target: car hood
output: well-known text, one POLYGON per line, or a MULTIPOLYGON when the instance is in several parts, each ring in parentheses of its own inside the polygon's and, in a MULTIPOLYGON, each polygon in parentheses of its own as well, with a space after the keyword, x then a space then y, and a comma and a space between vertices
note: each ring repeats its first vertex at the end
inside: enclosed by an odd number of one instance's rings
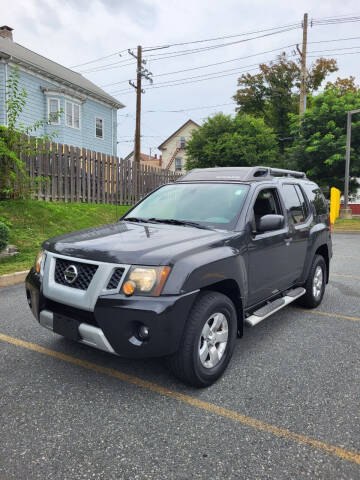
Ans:
POLYGON ((208 230, 185 226, 158 224, 142 224, 122 221, 116 223, 70 233, 49 239, 43 243, 43 248, 56 254, 97 261, 116 263, 146 265, 167 265, 175 263, 178 259, 224 242, 228 238, 232 236, 231 232, 215 230, 208 230))

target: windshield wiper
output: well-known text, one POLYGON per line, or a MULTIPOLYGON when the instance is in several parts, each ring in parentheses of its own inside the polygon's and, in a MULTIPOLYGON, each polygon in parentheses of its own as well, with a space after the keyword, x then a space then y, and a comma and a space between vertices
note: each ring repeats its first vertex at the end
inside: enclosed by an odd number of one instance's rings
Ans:
POLYGON ((149 223, 149 220, 147 219, 135 217, 127 217, 122 220, 126 221, 135 222, 140 222, 149 223))
POLYGON ((150 222, 163 223, 175 225, 188 226, 201 229, 212 230, 210 227, 201 224, 196 222, 183 220, 171 219, 160 219, 152 217, 148 219, 150 222))

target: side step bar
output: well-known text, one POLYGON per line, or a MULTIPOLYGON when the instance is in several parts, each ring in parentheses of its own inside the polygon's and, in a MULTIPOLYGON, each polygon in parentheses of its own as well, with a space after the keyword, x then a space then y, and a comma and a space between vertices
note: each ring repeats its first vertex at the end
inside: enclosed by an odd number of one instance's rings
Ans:
POLYGON ((263 307, 257 310, 251 315, 245 319, 246 323, 252 326, 254 326, 263 320, 279 310, 283 308, 297 299, 306 293, 305 288, 299 287, 292 290, 288 291, 284 297, 275 300, 269 303, 263 307))

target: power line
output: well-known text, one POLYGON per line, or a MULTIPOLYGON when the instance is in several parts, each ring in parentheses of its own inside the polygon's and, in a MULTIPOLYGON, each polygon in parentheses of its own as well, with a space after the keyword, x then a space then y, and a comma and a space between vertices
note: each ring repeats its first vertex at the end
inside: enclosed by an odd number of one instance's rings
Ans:
POLYGON ((360 46, 352 46, 350 47, 344 47, 332 49, 319 50, 315 50, 308 53, 315 53, 330 52, 342 50, 348 50, 360 48, 360 46))
POLYGON ((187 55, 195 53, 201 53, 207 51, 232 45, 243 43, 258 39, 278 34, 287 32, 299 27, 290 28, 257 36, 232 42, 223 43, 195 49, 189 49, 172 52, 169 54, 162 54, 150 55, 146 57, 152 61, 156 61, 164 59, 187 55))
POLYGON ((110 58, 114 56, 119 55, 121 56, 121 53, 127 52, 128 49, 123 49, 125 50, 121 50, 109 55, 100 57, 96 59, 92 60, 79 64, 71 66, 70 68, 75 68, 81 66, 87 65, 88 64, 97 62, 104 59, 110 58))
MULTIPOLYGON (((208 76, 216 75, 220 73, 226 73, 230 72, 239 73, 239 69, 242 71, 249 68, 254 67, 258 67, 258 66, 257 62, 256 64, 233 68, 234 69, 228 69, 216 72, 211 72, 207 74, 198 75, 187 77, 176 79, 158 83, 154 85, 154 87, 148 87, 148 89, 150 88, 154 88, 155 86, 160 86, 168 84, 173 82, 177 82, 191 80, 193 79, 204 78, 208 76)), ((112 94, 121 93, 122 91, 118 92, 110 92, 110 94, 112 94)), ((126 91, 128 90, 127 88, 126 91)))
MULTIPOLYGON (((142 113, 148 113, 180 113, 198 110, 208 109, 232 105, 234 106, 237 104, 234 102, 230 102, 228 103, 218 104, 214 105, 206 106, 191 107, 179 109, 167 110, 147 110, 142 113)), ((125 114, 119 114, 118 117, 127 117, 125 118, 133 117, 133 115, 129 113, 125 114)), ((119 125, 121 125, 125 122, 123 122, 119 125)))
MULTIPOLYGON (((216 66, 229 63, 236 61, 254 57, 257 56, 278 51, 284 50, 284 49, 296 46, 296 44, 292 44, 274 49, 256 53, 242 57, 238 57, 236 58, 205 65, 176 71, 157 74, 153 75, 153 77, 157 77, 169 75, 191 71, 206 68, 213 66, 216 66)), ((101 85, 101 87, 106 87, 120 84, 129 82, 127 79, 122 81, 116 82, 104 85, 101 85)))
MULTIPOLYGON (((295 29, 300 27, 301 23, 293 23, 285 25, 243 33, 231 35, 226 35, 204 39, 197 40, 186 42, 181 42, 150 47, 146 47, 147 51, 157 50, 179 46, 202 43, 243 36, 266 32, 274 32, 270 34, 282 33, 282 29, 295 29)), ((360 21, 360 16, 353 16, 336 17, 326 17, 311 19, 312 25, 323 25, 341 23, 351 23, 360 21)), ((122 49, 124 50, 117 51, 111 54, 104 56, 79 64, 71 66, 70 68, 75 68, 98 62, 105 59, 111 58, 127 51, 129 49, 122 49)), ((107 65, 95 67, 101 69, 108 66, 107 65)), ((131 65, 129 63, 125 63, 123 66, 131 65)), ((83 71, 83 73, 89 73, 89 71, 83 71)), ((262 37, 253 37, 257 39, 262 37)), ((115 65, 115 63, 109 65, 115 65)), ((118 62, 119 64, 123 62, 118 62)), ((160 54, 155 55, 159 56, 160 54)))
POLYGON ((239 34, 227 35, 205 39, 191 41, 178 43, 168 44, 162 45, 155 47, 144 47, 144 51, 147 51, 172 47, 175 46, 181 46, 186 45, 206 42, 210 41, 214 41, 231 38, 235 38, 240 36, 251 35, 257 33, 261 33, 284 28, 293 27, 297 28, 301 25, 297 22, 298 23, 289 24, 271 28, 253 31, 239 34))
POLYGON ((133 66, 137 63, 133 61, 129 61, 128 59, 120 62, 116 62, 109 64, 92 68, 88 70, 80 70, 79 73, 90 73, 109 70, 116 68, 125 67, 131 65, 133 66))
MULTIPOLYGON (((218 72, 211 72, 207 74, 196 76, 191 77, 187 77, 179 79, 169 80, 165 82, 159 83, 147 88, 147 90, 151 90, 157 88, 162 88, 166 87, 184 85, 193 83, 197 83, 200 81, 210 80, 229 76, 240 73, 245 70, 246 71, 253 71, 258 69, 256 68, 247 68, 250 67, 258 67, 258 64, 251 64, 253 65, 244 66, 232 69, 229 69, 218 72), (232 71, 235 73, 220 75, 216 75, 219 73, 229 72, 232 71)), ((339 49, 333 49, 310 51, 309 54, 315 53, 330 52, 334 52, 334 55, 323 55, 328 57, 340 55, 355 54, 360 52, 338 52, 338 50, 342 50, 341 48, 339 49)), ((127 89, 119 91, 111 92, 111 95, 126 94, 132 91, 130 90, 127 89)), ((360 48, 360 47, 355 46, 353 47, 344 47, 344 49, 360 48)), ((318 58, 318 55, 307 55, 311 58, 318 58)))
MULTIPOLYGON (((160 46, 144 47, 144 51, 150 51, 173 47, 207 42, 239 37, 241 36, 252 35, 258 33, 262 33, 285 28, 294 27, 298 28, 301 25, 298 23, 293 23, 291 24, 283 25, 275 27, 248 32, 236 34, 228 35, 224 35, 216 37, 185 42, 174 43, 161 45, 160 46)), ((123 50, 117 51, 111 54, 104 56, 79 64, 71 66, 70 68, 74 68, 95 63, 100 61, 120 54, 128 51, 128 48, 123 50)), ((135 47, 131 47, 132 50, 135 47)))
MULTIPOLYGON (((207 78, 204 78, 200 79, 177 83, 171 83, 164 85, 157 86, 157 85, 147 88, 147 90, 152 90, 152 89, 168 87, 175 86, 183 85, 201 82, 202 81, 225 77, 234 75, 237 73, 233 73, 215 76, 207 78)), ((112 95, 131 93, 131 90, 128 90, 126 91, 122 91, 112 95)), ((257 66, 256 68, 249 69, 246 71, 251 71, 258 70, 257 66)))
MULTIPOLYGON (((332 57, 336 56, 345 55, 359 54, 360 52, 360 51, 355 51, 357 52, 342 52, 336 53, 336 52, 330 55, 324 55, 324 57, 332 57)), ((318 58, 318 55, 309 55, 309 57, 316 58, 318 58)), ((309 53, 311 53, 310 51, 309 53)))
MULTIPOLYGON (((315 20, 322 20, 335 19, 340 17, 337 16, 332 16, 328 17, 320 17, 315 20)), ((350 18, 348 17, 353 18, 354 16, 354 14, 348 14, 350 15, 345 15, 340 18, 350 18)))
POLYGON ((326 43, 336 42, 341 41, 346 41, 356 39, 360 39, 360 36, 355 36, 353 37, 348 37, 337 39, 324 40, 308 42, 308 44, 326 43))
MULTIPOLYGON (((243 57, 238 57, 231 59, 214 63, 182 70, 157 74, 152 77, 156 77, 175 74, 178 73, 184 73, 184 72, 196 70, 229 63, 236 61, 253 57, 282 50, 296 46, 296 44, 290 44, 278 48, 257 53, 243 57)), ((356 39, 360 39, 360 36, 351 37, 334 39, 316 41, 308 42, 308 44, 328 43, 352 40, 356 39)), ((128 80, 122 80, 124 81, 115 82, 107 84, 100 85, 100 87, 107 87, 115 85, 119 85, 124 83, 128 83, 128 80)), ((348 47, 351 48, 358 48, 356 47, 348 47)))
POLYGON ((311 22, 311 26, 316 25, 331 25, 335 24, 348 23, 359 22, 360 20, 360 16, 356 16, 348 17, 344 16, 346 17, 341 17, 318 19, 312 19, 311 22))
POLYGON ((191 107, 182 109, 174 110, 148 110, 143 113, 179 113, 197 110, 201 110, 204 109, 221 107, 223 106, 236 105, 236 103, 232 102, 228 103, 220 104, 208 106, 195 107, 191 107))
MULTIPOLYGON (((236 41, 208 46, 199 48, 182 50, 177 51, 168 53, 152 55, 145 57, 153 62, 166 59, 171 58, 205 52, 215 49, 221 48, 232 45, 243 43, 262 38, 278 34, 287 32, 299 27, 301 25, 281 30, 274 31, 270 33, 236 41)), ((123 67, 132 64, 125 64, 121 62, 115 62, 115 63, 103 65, 92 69, 80 72, 81 73, 87 73, 94 72, 116 68, 123 66, 123 67)))
MULTIPOLYGON (((262 54, 269 53, 286 48, 292 47, 297 44, 290 44, 279 48, 259 53, 244 57, 239 57, 232 59, 207 65, 205 66, 195 67, 192 69, 205 68, 209 66, 220 64, 223 64, 242 59, 248 58, 262 54)), ((92 72, 103 71, 135 64, 135 62, 130 62, 126 63, 120 62, 116 62, 108 65, 114 65, 107 68, 103 68, 107 66, 100 66, 93 69, 80 72, 81 73, 88 73, 92 72)), ((329 43, 347 41, 360 39, 360 36, 354 36, 350 37, 340 38, 334 39, 324 40, 308 42, 308 44, 329 43)), ((113 84, 101 85, 104 87, 122 83, 128 83, 128 79, 120 82, 114 82, 113 84)), ((154 58, 156 59, 151 59, 151 61, 161 60, 165 58, 154 58)), ((172 55, 166 58, 172 58, 181 55, 172 55)), ((157 74, 153 76, 158 76, 157 74)))

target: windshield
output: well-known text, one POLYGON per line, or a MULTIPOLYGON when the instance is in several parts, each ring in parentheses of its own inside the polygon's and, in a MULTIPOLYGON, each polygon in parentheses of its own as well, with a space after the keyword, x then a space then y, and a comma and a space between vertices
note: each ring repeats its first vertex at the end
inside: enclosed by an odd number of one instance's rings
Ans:
POLYGON ((137 218, 147 220, 172 220, 198 223, 198 224, 214 228, 230 229, 234 226, 241 209, 249 187, 241 184, 218 184, 212 183, 190 184, 179 184, 164 185, 146 198, 127 215, 128 218, 137 218))

